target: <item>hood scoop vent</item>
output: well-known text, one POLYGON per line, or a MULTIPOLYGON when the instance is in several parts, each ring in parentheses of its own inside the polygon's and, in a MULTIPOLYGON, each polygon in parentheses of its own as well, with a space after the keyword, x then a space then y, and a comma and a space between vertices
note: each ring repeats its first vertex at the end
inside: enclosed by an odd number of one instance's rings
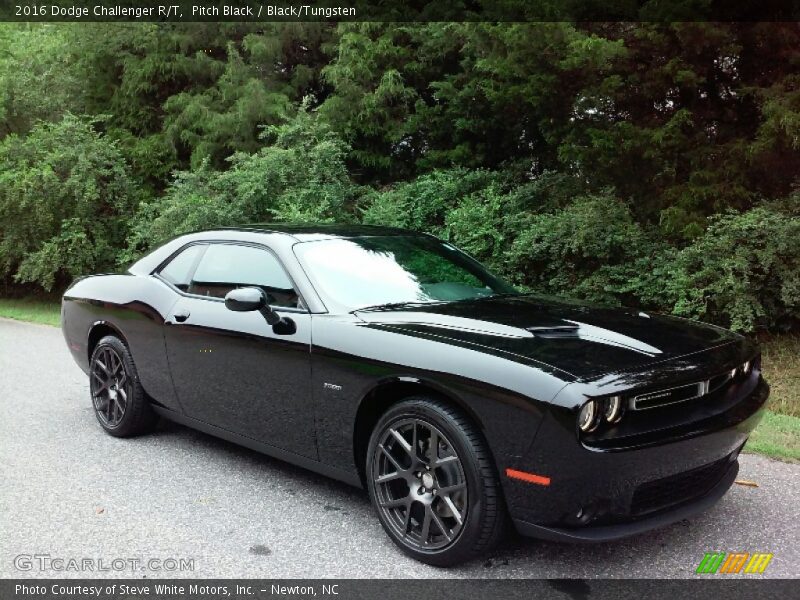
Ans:
POLYGON ((579 338, 579 326, 575 325, 564 325, 562 326, 552 326, 530 327, 525 329, 534 334, 535 337, 547 339, 574 338, 579 338))
POLYGON ((565 320, 567 325, 542 326, 526 328, 534 337, 544 339, 579 339, 611 346, 619 347, 653 357, 663 352, 659 349, 634 338, 600 327, 576 321, 565 320))

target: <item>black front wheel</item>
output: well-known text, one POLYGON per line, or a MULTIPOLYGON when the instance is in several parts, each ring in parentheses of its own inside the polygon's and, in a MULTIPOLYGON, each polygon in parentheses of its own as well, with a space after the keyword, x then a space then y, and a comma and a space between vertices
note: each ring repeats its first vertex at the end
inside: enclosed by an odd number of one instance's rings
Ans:
POLYGON ((116 437, 127 437, 137 435, 151 431, 157 422, 157 418, 140 383, 134 362, 128 348, 118 337, 106 336, 99 341, 92 354, 90 362, 90 393, 96 417, 105 431, 116 437))
POLYGON ((480 432, 463 413, 450 405, 433 398, 413 397, 391 407, 378 422, 370 439, 366 472, 370 496, 383 526, 391 538, 404 552, 421 561, 438 566, 450 566, 472 559, 489 550, 501 537, 505 523, 505 509, 495 468, 480 432))

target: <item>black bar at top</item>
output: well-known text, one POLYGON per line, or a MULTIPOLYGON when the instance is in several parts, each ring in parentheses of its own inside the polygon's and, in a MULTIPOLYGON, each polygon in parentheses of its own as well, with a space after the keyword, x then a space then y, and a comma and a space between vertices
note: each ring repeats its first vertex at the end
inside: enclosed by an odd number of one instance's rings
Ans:
POLYGON ((243 0, 165 0, 158 2, 147 0, 0 0, 0 20, 26 22, 233 22, 317 21, 349 22, 368 21, 403 22, 485 22, 620 21, 634 22, 787 21, 800 21, 800 0, 435 0, 431 1, 365 0, 298 0, 294 2, 243 0))

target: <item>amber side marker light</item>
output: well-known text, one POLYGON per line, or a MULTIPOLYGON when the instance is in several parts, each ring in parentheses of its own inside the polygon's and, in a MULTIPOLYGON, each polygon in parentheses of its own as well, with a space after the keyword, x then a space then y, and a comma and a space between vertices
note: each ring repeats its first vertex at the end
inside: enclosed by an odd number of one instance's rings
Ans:
POLYGON ((507 467, 506 474, 509 478, 516 479, 530 483, 546 486, 550 486, 551 478, 513 469, 507 467))

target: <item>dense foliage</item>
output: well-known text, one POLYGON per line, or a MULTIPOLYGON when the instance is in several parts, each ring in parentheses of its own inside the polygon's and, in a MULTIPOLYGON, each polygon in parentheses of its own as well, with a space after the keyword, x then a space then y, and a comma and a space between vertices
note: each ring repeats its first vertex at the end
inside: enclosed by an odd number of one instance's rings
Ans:
POLYGON ((174 234, 207 226, 260 221, 352 221, 398 225, 433 232, 458 244, 522 287, 606 303, 639 306, 712 321, 742 330, 797 327, 800 307, 800 29, 795 23, 572 24, 566 23, 150 24, 0 25, 0 278, 7 286, 30 285, 60 289, 76 274, 117 267, 174 234))
POLYGON ((78 118, 68 113, 57 123, 39 122, 27 136, 9 135, 0 142, 0 270, 23 282, 37 282, 49 290, 57 281, 61 286, 71 278, 112 265, 125 242, 128 218, 138 205, 137 189, 129 174, 125 161, 115 142, 96 133, 96 122, 78 118))

